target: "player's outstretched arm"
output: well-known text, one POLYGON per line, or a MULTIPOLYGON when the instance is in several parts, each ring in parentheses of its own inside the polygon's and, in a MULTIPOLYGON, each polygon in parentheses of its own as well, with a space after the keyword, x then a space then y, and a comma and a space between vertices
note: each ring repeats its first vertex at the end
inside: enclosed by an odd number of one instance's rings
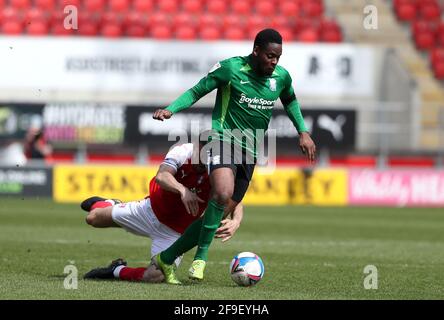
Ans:
POLYGON ((299 104, 291 84, 291 78, 289 74, 287 74, 287 85, 281 94, 280 98, 286 112, 299 134, 299 145, 302 152, 307 155, 309 161, 314 163, 316 151, 316 147, 310 135, 308 130, 305 125, 304 119, 301 112, 299 104))
POLYGON ((220 62, 215 65, 204 78, 203 78, 194 86, 185 92, 172 103, 164 109, 158 109, 153 115, 154 119, 162 121, 170 118, 174 114, 190 107, 207 94, 217 88, 229 82, 231 74, 229 63, 225 62, 220 62))
POLYGON ((199 209, 199 203, 204 203, 205 201, 200 198, 194 193, 186 187, 177 181, 175 177, 176 171, 175 169, 166 165, 162 164, 159 169, 156 175, 156 183, 163 189, 172 192, 180 194, 183 203, 188 213, 194 216, 198 215, 199 209))

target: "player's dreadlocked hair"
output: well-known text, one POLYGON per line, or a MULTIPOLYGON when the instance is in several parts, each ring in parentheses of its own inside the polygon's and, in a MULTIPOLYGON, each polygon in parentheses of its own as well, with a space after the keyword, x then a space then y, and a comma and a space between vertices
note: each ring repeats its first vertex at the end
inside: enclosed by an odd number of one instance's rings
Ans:
POLYGON ((263 48, 265 47, 270 43, 282 44, 282 37, 278 31, 268 28, 270 29, 265 29, 259 32, 256 36, 254 42, 254 46, 260 46, 258 47, 263 48))

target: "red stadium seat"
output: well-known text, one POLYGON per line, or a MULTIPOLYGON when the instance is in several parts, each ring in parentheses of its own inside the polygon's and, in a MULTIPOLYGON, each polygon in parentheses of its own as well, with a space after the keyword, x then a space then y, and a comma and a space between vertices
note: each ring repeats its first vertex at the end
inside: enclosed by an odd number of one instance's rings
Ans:
MULTIPOLYGON (((301 17, 295 21, 293 26, 294 30, 296 33, 300 33, 304 29, 313 27, 313 23, 314 24, 312 19, 305 17, 301 17)), ((322 19, 319 26, 321 29, 322 27, 322 19)))
POLYGON ((126 36, 130 37, 141 38, 146 36, 147 35, 146 28, 139 24, 135 24, 137 25, 132 25, 127 27, 125 31, 126 35, 126 36))
POLYGON ((219 28, 215 26, 207 26, 199 31, 199 37, 203 40, 218 40, 222 38, 219 28))
POLYGON ((182 7, 185 12, 196 14, 202 12, 203 10, 203 5, 201 1, 202 0, 186 0, 182 2, 182 7))
POLYGON ((224 34, 224 38, 227 40, 233 40, 235 41, 240 40, 244 40, 245 38, 245 33, 243 29, 237 28, 229 28, 225 30, 224 34))
POLYGON ((294 35, 291 29, 287 27, 283 27, 278 30, 281 35, 284 42, 291 41, 295 40, 294 39, 294 35))
POLYGON ((51 11, 54 10, 55 6, 55 4, 56 0, 34 0, 34 3, 35 7, 45 10, 51 11))
POLYGON ((248 28, 247 36, 248 36, 247 40, 253 41, 255 38, 258 32, 259 32, 263 29, 265 28, 259 27, 254 27, 252 28, 248 28))
POLYGON ((268 26, 267 20, 262 16, 258 15, 249 15, 247 18, 247 27, 250 29, 263 29, 268 26))
POLYGON ((53 35, 60 36, 69 36, 73 34, 75 32, 71 29, 68 29, 64 27, 63 23, 55 23, 57 24, 53 24, 51 28, 51 32, 53 35))
POLYGON ((23 24, 18 21, 14 20, 4 21, 2 28, 2 33, 8 35, 18 35, 23 33, 23 24))
POLYGON ((435 4, 425 3, 421 5, 420 6, 419 11, 420 15, 423 19, 432 20, 439 20, 441 13, 438 4, 435 4))
POLYGON ((303 4, 303 10, 308 17, 317 18, 322 16, 324 8, 323 7, 322 3, 319 1, 308 1, 303 4))
POLYGON ((444 61, 438 61, 433 67, 434 76, 438 79, 440 80, 444 80, 444 61))
POLYGON ((63 8, 69 5, 72 5, 80 9, 81 7, 81 0, 58 0, 60 4, 60 7, 63 8))
POLYGON ((225 1, 223 0, 213 0, 207 2, 207 11, 214 14, 219 15, 225 14, 227 11, 227 6, 225 1))
POLYGON ((436 25, 436 32, 439 33, 444 33, 444 21, 441 22, 436 25))
POLYGON ((49 20, 47 15, 45 12, 38 8, 35 7, 25 12, 25 22, 27 22, 32 21, 30 22, 38 21, 42 21, 46 23, 49 20))
POLYGON ((340 32, 341 29, 339 25, 335 20, 328 18, 323 18, 320 22, 320 28, 321 32, 324 32, 330 30, 334 30, 340 32))
POLYGON ((411 27, 411 31, 414 36, 419 33, 424 32, 435 32, 437 28, 438 27, 434 25, 428 21, 421 19, 420 20, 416 20, 412 22, 411 27))
POLYGON ((279 31, 282 29, 285 29, 290 27, 290 20, 293 20, 291 19, 290 19, 286 16, 280 15, 276 15, 271 18, 271 27, 279 31))
POLYGON ((331 30, 326 30, 321 33, 321 41, 326 42, 337 43, 342 41, 342 35, 340 31, 333 29, 331 30))
POLYGON ((176 38, 180 40, 195 40, 197 36, 195 28, 189 25, 188 26, 184 25, 177 29, 175 33, 176 34, 176 38))
POLYGON ((222 24, 223 28, 227 29, 228 28, 242 28, 245 26, 245 22, 244 21, 239 15, 233 14, 229 14, 222 17, 222 24))
POLYGON ((135 12, 142 13, 147 13, 151 12, 154 6, 153 0, 133 0, 133 8, 135 12))
POLYGON ((300 8, 299 4, 295 1, 289 0, 279 1, 279 10, 282 15, 289 17, 293 17, 298 16, 300 12, 300 8))
POLYGON ((421 50, 428 50, 434 47, 435 43, 435 38, 433 33, 429 32, 422 32, 417 34, 414 38, 415 42, 417 48, 421 50))
POLYGON ((157 12, 148 17, 148 26, 149 24, 150 28, 153 28, 159 25, 169 25, 170 23, 170 21, 169 16, 162 12, 157 12))
POLYGON ((151 30, 151 37, 155 39, 161 40, 165 40, 173 38, 172 37, 172 32, 171 28, 167 25, 155 25, 151 30))
POLYGON ((104 37, 111 38, 117 38, 121 37, 123 33, 121 25, 117 23, 106 23, 102 25, 101 29, 101 33, 104 37))
POLYGON ((209 14, 208 13, 198 16, 198 24, 200 29, 203 30, 204 28, 211 27, 219 27, 221 23, 219 17, 213 14, 209 14))
POLYGON ((128 11, 130 3, 129 0, 110 0, 109 3, 109 10, 116 12, 124 12, 128 11))
POLYGON ((87 23, 94 23, 96 24, 100 22, 99 20, 99 16, 96 14, 84 10, 80 10, 78 16, 78 23, 79 25, 87 23))
POLYGON ((158 5, 160 11, 166 13, 173 14, 171 13, 176 13, 178 10, 178 4, 176 0, 159 0, 158 5))
POLYGON ((241 15, 246 15, 250 14, 251 8, 251 4, 249 0, 232 0, 231 3, 230 7, 232 12, 241 15))
POLYGON ((180 28, 184 26, 193 26, 193 28, 196 24, 193 16, 190 14, 186 12, 182 12, 173 16, 173 21, 174 27, 175 29, 180 28))
POLYGON ((145 14, 139 12, 133 11, 132 11, 123 16, 123 23, 126 28, 130 28, 132 26, 140 26, 144 28, 144 30, 148 23, 148 20, 145 14))
POLYGON ((76 34, 83 36, 97 36, 99 32, 98 31, 98 25, 96 24, 98 23, 85 21, 81 23, 79 22, 77 30, 73 30, 73 33, 76 34))
POLYGON ((310 43, 317 42, 321 39, 319 39, 319 34, 316 29, 312 28, 306 28, 299 33, 297 37, 297 40, 301 42, 306 42, 310 43))
POLYGON ((41 20, 37 21, 36 21, 28 23, 26 29, 27 34, 34 36, 41 36, 46 35, 49 33, 48 24, 45 22, 41 20))
POLYGON ((89 0, 84 2, 84 6, 87 11, 91 13, 92 12, 101 12, 105 11, 106 5, 105 0, 89 0))
POLYGON ((272 16, 275 14, 276 10, 274 3, 268 0, 260 0, 255 3, 255 7, 256 13, 265 17, 268 16, 272 16))
POLYGON ((416 9, 414 5, 412 4, 407 3, 405 4, 400 5, 396 8, 396 12, 399 20, 404 21, 411 21, 415 19, 416 17, 416 9))
POLYGON ((435 43, 436 46, 440 46, 443 47, 444 45, 444 33, 440 32, 438 32, 435 37, 436 42, 435 43))
POLYGON ((430 52, 430 61, 433 67, 438 61, 444 62, 444 47, 435 47, 437 48, 433 48, 430 52))
POLYGON ((9 5, 14 8, 23 10, 24 9, 29 9, 31 6, 31 4, 29 0, 9 0, 9 5))
POLYGON ((121 21, 121 17, 119 13, 111 11, 109 11, 102 13, 100 16, 100 23, 103 24, 113 24, 120 23, 121 21))

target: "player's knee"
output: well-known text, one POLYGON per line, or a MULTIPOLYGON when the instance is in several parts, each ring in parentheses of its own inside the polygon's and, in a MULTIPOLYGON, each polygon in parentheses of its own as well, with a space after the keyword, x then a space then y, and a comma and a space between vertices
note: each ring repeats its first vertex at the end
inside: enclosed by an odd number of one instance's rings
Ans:
POLYGON ((218 204, 223 205, 227 205, 233 193, 228 190, 220 190, 222 191, 215 192, 213 196, 213 200, 217 202, 218 204))
POLYGON ((93 210, 86 216, 86 220, 85 218, 87 224, 93 226, 93 227, 97 227, 98 225, 98 216, 95 210, 93 210))

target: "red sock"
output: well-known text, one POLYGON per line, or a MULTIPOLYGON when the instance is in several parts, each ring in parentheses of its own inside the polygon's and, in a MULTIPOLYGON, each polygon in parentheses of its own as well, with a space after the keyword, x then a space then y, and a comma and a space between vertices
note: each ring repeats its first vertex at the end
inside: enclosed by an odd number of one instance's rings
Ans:
POLYGON ((132 281, 141 281, 145 272, 146 268, 135 268, 125 267, 121 269, 119 275, 119 279, 123 280, 132 281))
POLYGON ((91 206, 91 210, 98 208, 105 208, 113 205, 109 202, 103 201, 98 201, 91 206))

